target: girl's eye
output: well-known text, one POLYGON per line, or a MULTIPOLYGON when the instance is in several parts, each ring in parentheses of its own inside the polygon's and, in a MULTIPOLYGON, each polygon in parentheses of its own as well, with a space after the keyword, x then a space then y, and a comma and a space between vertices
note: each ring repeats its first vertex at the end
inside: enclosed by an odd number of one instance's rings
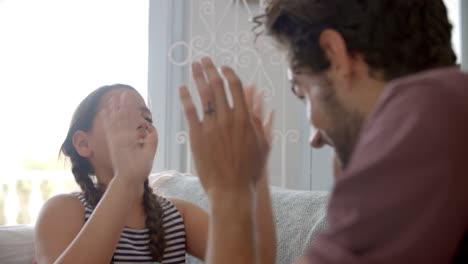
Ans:
POLYGON ((144 119, 148 122, 148 123, 153 124, 153 120, 150 118, 148 117, 144 119))

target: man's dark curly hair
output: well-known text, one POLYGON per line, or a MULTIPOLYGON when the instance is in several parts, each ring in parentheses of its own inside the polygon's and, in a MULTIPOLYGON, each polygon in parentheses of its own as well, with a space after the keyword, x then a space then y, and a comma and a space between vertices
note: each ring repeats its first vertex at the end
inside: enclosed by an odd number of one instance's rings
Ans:
POLYGON ((319 43, 319 37, 321 32, 326 29, 333 29, 340 33, 345 41, 349 52, 354 55, 361 55, 372 71, 378 71, 382 73, 385 81, 437 67, 455 66, 456 56, 452 48, 451 39, 452 26, 448 19, 447 10, 442 0, 271 0, 267 4, 265 13, 254 18, 257 25, 254 30, 259 34, 265 32, 287 48, 292 68, 305 67, 317 73, 324 71, 329 67, 329 63, 319 43))

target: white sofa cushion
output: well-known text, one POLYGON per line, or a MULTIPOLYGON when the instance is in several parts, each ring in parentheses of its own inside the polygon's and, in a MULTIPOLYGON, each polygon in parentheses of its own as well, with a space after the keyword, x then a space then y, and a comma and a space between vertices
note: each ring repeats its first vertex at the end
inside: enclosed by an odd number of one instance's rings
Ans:
POLYGON ((0 264, 32 264, 34 256, 34 227, 25 225, 20 225, 16 226, 0 226, 0 264))
MULTIPOLYGON (((329 193, 318 191, 299 191, 291 190, 275 187, 271 187, 271 196, 277 231, 277 253, 276 264, 290 264, 300 257, 311 244, 320 231, 324 229, 326 224, 325 218, 329 193)), ((168 171, 150 176, 150 184, 157 194, 176 197, 189 201, 207 210, 209 209, 209 205, 208 200, 200 183, 198 178, 190 175, 180 173, 176 171, 168 171)), ((191 257, 187 259, 187 264, 199 264, 202 263, 191 257)))

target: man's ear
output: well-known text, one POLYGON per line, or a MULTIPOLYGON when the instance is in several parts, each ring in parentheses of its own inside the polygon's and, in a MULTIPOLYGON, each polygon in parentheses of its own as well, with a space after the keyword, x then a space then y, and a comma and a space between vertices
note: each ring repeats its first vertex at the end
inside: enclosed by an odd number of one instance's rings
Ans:
POLYGON ((75 132, 72 138, 72 142, 75 148, 79 155, 85 158, 89 158, 92 154, 93 153, 89 143, 88 136, 86 132, 80 130, 76 132, 75 132))
POLYGON ((340 33, 334 30, 330 29, 325 29, 320 35, 319 41, 320 45, 324 51, 330 63, 330 68, 335 76, 343 80, 347 79, 349 80, 351 75, 352 69, 352 57, 349 53, 347 49, 346 43, 344 39, 340 33))

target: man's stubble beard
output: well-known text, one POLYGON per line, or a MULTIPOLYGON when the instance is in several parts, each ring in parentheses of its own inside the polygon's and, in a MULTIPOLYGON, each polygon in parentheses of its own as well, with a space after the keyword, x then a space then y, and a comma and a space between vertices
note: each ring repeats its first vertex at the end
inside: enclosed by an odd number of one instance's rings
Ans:
POLYGON ((331 123, 335 125, 329 129, 324 131, 332 141, 337 155, 343 169, 345 169, 349 164, 356 144, 358 140, 361 129, 364 122, 364 117, 356 111, 346 109, 342 103, 339 100, 330 80, 324 77, 321 86, 326 89, 327 92, 323 94, 322 99, 324 107, 324 112, 328 113, 331 123))

